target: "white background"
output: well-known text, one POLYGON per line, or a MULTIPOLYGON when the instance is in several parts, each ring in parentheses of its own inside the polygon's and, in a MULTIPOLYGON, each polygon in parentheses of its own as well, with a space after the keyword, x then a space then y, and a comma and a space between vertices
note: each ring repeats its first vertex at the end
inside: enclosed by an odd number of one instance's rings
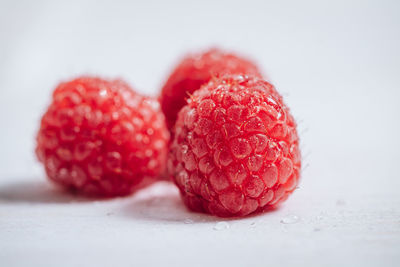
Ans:
POLYGON ((272 266, 292 264, 303 266, 400 266, 400 179, 399 174, 400 126, 400 5, 398 1, 197 1, 8 1, 0 0, 0 266, 272 266), (223 219, 188 212, 180 201, 176 189, 170 184, 158 184, 131 197, 104 201, 93 201, 63 194, 50 186, 34 156, 34 139, 40 117, 49 102, 51 91, 59 82, 83 74, 93 74, 111 78, 122 77, 143 93, 156 95, 173 66, 184 53, 210 47, 214 45, 243 54, 255 60, 283 95, 298 122, 301 137, 304 168, 300 187, 279 210, 245 219, 227 221, 229 229, 214 230, 214 226, 223 219), (298 222, 286 224, 280 222, 293 215, 299 216, 298 222))

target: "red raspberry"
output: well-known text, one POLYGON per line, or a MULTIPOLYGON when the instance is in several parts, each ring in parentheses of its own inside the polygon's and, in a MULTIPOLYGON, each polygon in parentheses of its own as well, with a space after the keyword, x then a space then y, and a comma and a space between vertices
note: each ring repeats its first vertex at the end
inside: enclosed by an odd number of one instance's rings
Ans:
POLYGON ((188 55, 182 60, 169 77, 161 92, 160 99, 161 107, 166 117, 168 129, 171 129, 174 125, 179 111, 186 103, 186 99, 196 90, 200 88, 200 86, 208 82, 212 77, 227 74, 247 74, 262 77, 256 65, 250 61, 232 54, 226 53, 216 49, 212 49, 201 54, 188 55))
POLYGON ((157 101, 137 94, 125 83, 119 80, 107 81, 99 78, 83 77, 59 85, 53 93, 52 102, 41 121, 41 126, 37 136, 36 154, 45 167, 46 173, 51 180, 66 187, 89 195, 110 196, 125 195, 151 182, 152 178, 164 171, 165 167, 169 135, 162 112, 157 101))
POLYGON ((243 216, 275 206, 286 199, 295 189, 298 183, 301 164, 298 136, 296 130, 296 124, 288 109, 283 102, 281 97, 271 84, 260 79, 237 75, 213 79, 194 93, 186 106, 179 112, 178 117, 174 130, 174 138, 170 150, 170 156, 168 160, 168 170, 178 187, 185 203, 192 210, 205 212, 224 217, 229 216, 243 216))

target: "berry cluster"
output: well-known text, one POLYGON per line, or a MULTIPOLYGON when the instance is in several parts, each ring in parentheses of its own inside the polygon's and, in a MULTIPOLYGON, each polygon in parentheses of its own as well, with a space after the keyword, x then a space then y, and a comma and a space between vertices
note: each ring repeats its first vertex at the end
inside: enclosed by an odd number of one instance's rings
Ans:
POLYGON ((257 78, 239 75, 234 75, 213 79, 194 93, 186 106, 179 112, 178 119, 175 125, 175 136, 171 145, 168 166, 169 172, 173 177, 180 190, 185 203, 192 209, 196 211, 202 211, 221 216, 243 216, 264 208, 273 206, 286 199, 291 192, 296 188, 299 176, 300 160, 295 122, 283 102, 281 97, 271 84, 257 78))
POLYGON ((169 134, 165 125, 165 120, 157 101, 137 94, 125 83, 121 81, 108 81, 97 78, 83 77, 58 85, 53 94, 53 101, 42 118, 41 125, 37 138, 37 145, 36 152, 40 161, 44 163, 46 172, 50 179, 69 188, 88 194, 106 196, 126 195, 148 183, 165 169, 165 162, 168 148, 169 134))
POLYGON ((52 102, 43 116, 37 138, 36 154, 44 165, 48 178, 60 185, 83 194, 109 197, 127 195, 168 175, 178 187, 184 202, 191 210, 209 213, 222 217, 246 215, 273 207, 285 200, 298 186, 301 161, 296 124, 281 96, 274 87, 263 79, 256 65, 249 61, 235 55, 213 49, 201 54, 189 55, 176 67, 163 87, 158 101, 138 94, 121 80, 110 81, 93 77, 82 77, 60 84, 53 93, 52 102))

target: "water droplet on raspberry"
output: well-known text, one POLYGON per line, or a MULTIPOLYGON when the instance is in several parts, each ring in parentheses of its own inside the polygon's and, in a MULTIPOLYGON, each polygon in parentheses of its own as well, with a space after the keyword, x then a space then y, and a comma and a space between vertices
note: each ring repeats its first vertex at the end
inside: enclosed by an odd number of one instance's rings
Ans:
POLYGON ((100 97, 106 97, 108 93, 106 89, 104 89, 100 91, 99 94, 100 97))
MULTIPOLYGON (((267 98, 267 102, 268 102, 274 106, 278 106, 278 103, 277 102, 272 95, 269 95, 267 98)), ((278 115, 274 115, 274 117, 278 117, 276 116, 278 115)), ((275 113, 276 114, 276 110, 275 111, 274 109, 275 113)))
POLYGON ((286 114, 284 110, 282 109, 281 109, 277 111, 277 119, 281 121, 285 121, 286 119, 286 114))

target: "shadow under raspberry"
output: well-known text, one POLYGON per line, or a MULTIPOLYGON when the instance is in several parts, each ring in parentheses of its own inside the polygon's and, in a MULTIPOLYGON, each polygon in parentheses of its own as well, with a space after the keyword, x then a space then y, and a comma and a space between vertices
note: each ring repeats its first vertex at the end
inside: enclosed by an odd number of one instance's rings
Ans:
POLYGON ((206 222, 213 222, 223 220, 220 218, 200 213, 191 212, 191 211, 187 209, 180 198, 178 190, 171 182, 159 182, 151 186, 136 193, 128 203, 124 204, 119 214, 135 219, 149 221, 162 221, 172 223, 179 223, 186 224, 206 222))
MULTIPOLYGON (((263 214, 257 214, 241 217, 222 218, 201 213, 193 212, 186 208, 179 195, 178 189, 171 182, 159 182, 151 186, 138 192, 128 201, 127 201, 117 213, 123 216, 127 216, 136 220, 153 221, 158 221, 181 224, 204 223, 224 221, 247 219, 256 216, 263 216, 263 214)), ((273 213, 276 209, 270 209, 264 212, 265 214, 273 213)))
POLYGON ((82 196, 69 192, 50 183, 44 179, 39 178, 36 180, 20 181, 12 183, 0 185, 0 203, 41 204, 67 203, 86 202, 92 201, 97 199, 90 198, 86 198, 82 196))
POLYGON ((221 218, 201 213, 193 212, 186 208, 181 199, 177 187, 170 182, 162 181, 141 190, 130 196, 118 198, 92 198, 83 196, 56 186, 45 179, 39 178, 35 180, 19 181, 6 184, 0 184, 0 204, 29 204, 33 205, 38 204, 60 204, 85 203, 96 202, 100 201, 104 203, 111 201, 113 202, 111 210, 113 214, 134 220, 159 222, 179 224, 186 224, 205 223, 244 219, 254 216, 249 216, 241 218, 221 218))

